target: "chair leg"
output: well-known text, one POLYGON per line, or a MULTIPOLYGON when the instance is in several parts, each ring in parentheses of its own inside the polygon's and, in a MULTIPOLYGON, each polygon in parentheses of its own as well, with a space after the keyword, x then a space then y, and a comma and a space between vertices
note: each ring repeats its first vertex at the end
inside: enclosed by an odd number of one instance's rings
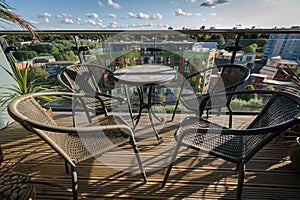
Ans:
POLYGON ((72 181, 72 186, 73 200, 78 200, 78 182, 76 168, 75 166, 71 165, 71 169, 72 173, 71 171, 72 181))
POLYGON ((183 136, 182 136, 178 138, 177 144, 171 159, 171 161, 168 167, 164 177, 163 182, 161 186, 162 189, 165 185, 168 179, 170 173, 175 161, 179 150, 182 142, 183 136))
POLYGON ((134 150, 135 155, 138 162, 139 167, 143 177, 144 181, 144 183, 147 183, 148 179, 147 181, 147 177, 144 169, 142 163, 139 153, 138 149, 137 148, 136 144, 133 137, 131 135, 130 137, 130 143, 132 146, 134 150))
POLYGON ((66 174, 69 174, 68 162, 66 160, 65 162, 65 170, 66 174))
POLYGON ((237 166, 238 174, 238 184, 237 188, 236 199, 239 200, 242 198, 242 193, 244 181, 245 169, 245 164, 240 164, 237 166))
POLYGON ((172 118, 167 122, 172 122, 174 119, 179 103, 179 100, 177 100, 173 111, 172 118))

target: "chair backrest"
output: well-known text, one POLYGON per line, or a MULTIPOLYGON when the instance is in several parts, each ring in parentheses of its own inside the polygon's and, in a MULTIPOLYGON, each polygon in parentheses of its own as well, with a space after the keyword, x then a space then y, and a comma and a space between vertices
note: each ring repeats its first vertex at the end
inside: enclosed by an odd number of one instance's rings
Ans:
POLYGON ((235 91, 237 88, 239 86, 245 82, 250 76, 250 70, 244 66, 243 65, 231 64, 228 64, 224 65, 220 65, 216 67, 218 68, 220 75, 220 77, 217 82, 213 87, 215 88, 211 90, 210 93, 214 92, 218 92, 218 88, 223 87, 226 92, 235 91))
POLYGON ((58 153, 65 159, 70 163, 73 164, 73 159, 65 153, 63 149, 63 144, 59 144, 67 138, 63 138, 67 133, 58 134, 52 133, 44 129, 33 128, 33 123, 35 126, 46 127, 57 126, 56 122, 48 115, 46 111, 36 100, 31 93, 27 95, 23 95, 11 101, 8 106, 8 111, 11 117, 18 122, 25 128, 35 133, 42 139, 47 143, 58 153))
POLYGON ((247 128, 248 129, 270 127, 277 127, 274 131, 264 134, 254 135, 244 137, 245 147, 245 153, 247 157, 251 157, 260 149, 266 144, 270 142, 274 138, 290 128, 293 125, 295 125, 295 120, 300 114, 300 101, 298 97, 288 93, 284 92, 276 91, 271 92, 259 94, 257 95, 265 95, 264 99, 268 99, 267 103, 263 109, 247 128), (272 95, 269 98, 268 95, 272 95))
MULTIPOLYGON (((250 124, 246 127, 238 122, 234 126, 233 128, 223 127, 226 124, 220 124, 216 130, 206 135, 204 134, 200 134, 201 138, 205 136, 205 139, 199 139, 206 142, 204 146, 199 142, 201 148, 227 160, 237 163, 242 162, 246 163, 248 161, 261 149, 272 140, 296 124, 300 122, 300 97, 287 92, 263 90, 249 90, 245 91, 239 90, 240 91, 226 92, 227 98, 232 98, 228 107, 229 112, 223 113, 221 117, 223 120, 227 117, 235 119, 235 114, 247 116, 248 115, 251 120, 250 124), (253 102, 243 100, 245 95, 251 95, 253 102)), ((225 93, 219 93, 209 96, 207 96, 203 103, 208 102, 209 99, 225 95, 225 93)), ((214 125, 214 118, 210 118, 210 123, 214 125)), ((191 119, 186 123, 193 123, 191 119)), ((214 129, 212 125, 211 130, 214 129)))
MULTIPOLYGON (((125 122, 121 121, 126 128, 122 127, 122 132, 120 126, 112 122, 116 119, 109 116, 102 117, 99 123, 97 118, 96 127, 95 125, 91 127, 87 120, 83 121, 79 119, 83 122, 82 125, 77 123, 76 127, 66 126, 58 126, 56 122, 50 117, 42 106, 38 103, 37 98, 47 95, 52 97, 57 96, 57 97, 62 96, 70 98, 80 94, 52 92, 53 93, 39 93, 23 95, 16 98, 11 101, 8 106, 8 111, 11 117, 18 122, 25 128, 35 133, 47 143, 68 162, 72 165, 104 152, 114 147, 119 144, 122 144, 128 141, 126 138, 131 134, 131 130, 125 122)), ((75 113, 70 112, 70 116, 75 113)))
POLYGON ((103 88, 106 83, 105 84, 104 76, 109 73, 111 73, 111 72, 104 68, 96 65, 91 64, 87 64, 83 63, 85 64, 76 64, 67 66, 60 71, 58 75, 58 79, 60 83, 73 92, 82 93, 92 94, 98 92, 98 93, 105 92, 100 90, 99 84, 103 84, 103 88))

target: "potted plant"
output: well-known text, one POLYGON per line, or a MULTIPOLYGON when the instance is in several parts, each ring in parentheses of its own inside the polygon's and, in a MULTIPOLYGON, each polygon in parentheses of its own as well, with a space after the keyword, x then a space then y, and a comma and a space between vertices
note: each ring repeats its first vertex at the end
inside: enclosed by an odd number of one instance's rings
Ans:
POLYGON ((12 99, 18 96, 25 94, 40 92, 52 91, 55 89, 51 87, 51 85, 46 82, 41 82, 40 83, 39 78, 31 80, 30 79, 29 77, 30 73, 30 68, 31 67, 27 66, 23 69, 19 69, 16 63, 15 62, 12 66, 12 72, 2 66, 0 66, 15 82, 14 84, 10 85, 0 86, 0 90, 2 95, 0 98, 0 108, 5 108, 5 105, 12 99))

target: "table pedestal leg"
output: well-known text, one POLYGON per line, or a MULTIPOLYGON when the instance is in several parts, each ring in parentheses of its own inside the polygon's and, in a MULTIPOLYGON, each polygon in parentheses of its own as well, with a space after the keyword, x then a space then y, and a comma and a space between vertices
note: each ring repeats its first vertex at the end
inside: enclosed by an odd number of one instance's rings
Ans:
POLYGON ((154 116, 157 120, 162 121, 164 120, 158 118, 152 110, 152 97, 154 89, 155 86, 152 83, 149 88, 148 99, 148 114, 150 121, 152 127, 156 137, 159 143, 159 144, 163 142, 163 139, 158 133, 153 122, 153 120, 152 116, 154 116))

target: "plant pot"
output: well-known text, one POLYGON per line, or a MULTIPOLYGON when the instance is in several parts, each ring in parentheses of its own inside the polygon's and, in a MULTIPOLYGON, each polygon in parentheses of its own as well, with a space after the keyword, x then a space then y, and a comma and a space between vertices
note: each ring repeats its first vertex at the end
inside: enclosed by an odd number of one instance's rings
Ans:
POLYGON ((43 108, 50 117, 52 119, 53 119, 53 115, 52 108, 47 106, 48 107, 44 106, 43 108))
POLYGON ((27 200, 31 199, 32 200, 36 199, 36 195, 35 188, 29 176, 25 174, 21 173, 14 173, 10 174, 7 174, 0 178, 0 199, 21 200, 27 200))

